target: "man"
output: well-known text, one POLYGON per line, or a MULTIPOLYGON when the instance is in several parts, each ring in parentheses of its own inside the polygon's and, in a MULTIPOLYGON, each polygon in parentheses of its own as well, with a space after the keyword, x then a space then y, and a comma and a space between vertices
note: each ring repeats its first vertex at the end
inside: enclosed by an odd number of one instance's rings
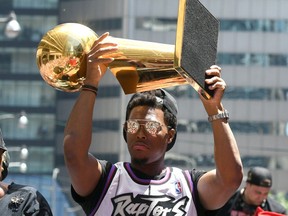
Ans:
POLYGON ((6 147, 4 142, 1 130, 0 131, 0 163, 1 167, 0 178, 0 215, 10 216, 22 216, 26 215, 33 216, 52 216, 52 213, 48 203, 41 193, 34 188, 30 186, 16 184, 13 182, 9 184, 2 182, 8 174, 9 160, 9 155, 6 147))
POLYGON ((263 167, 254 167, 249 170, 247 175, 246 186, 242 189, 236 192, 218 214, 220 216, 254 216, 258 207, 259 216, 261 215, 260 211, 261 212, 265 211, 278 213, 286 215, 286 211, 284 207, 268 196, 269 193, 272 186, 272 176, 269 170, 263 167))
MULTIPOLYGON (((87 56, 87 68, 86 79, 79 96, 70 114, 64 133, 64 149, 65 161, 72 183, 72 194, 74 198, 82 207, 87 215, 187 215, 191 216, 202 215, 205 211, 219 209, 237 189, 241 183, 243 174, 241 161, 236 141, 228 123, 228 116, 221 102, 226 85, 220 74, 221 69, 217 66, 213 66, 206 71, 207 75, 213 77, 206 80, 211 90, 216 90, 213 98, 207 100, 199 94, 213 127, 216 169, 206 172, 193 170, 189 172, 174 168, 164 166, 164 158, 166 151, 172 148, 176 139, 177 129, 177 106, 173 97, 164 90, 159 90, 140 93, 133 95, 127 106, 126 115, 126 121, 123 126, 123 133, 131 158, 131 162, 121 162, 114 164, 96 158, 88 152, 92 141, 92 117, 97 94, 97 88, 107 69, 106 65, 112 62, 113 58, 107 56, 117 50, 117 44, 105 40, 109 33, 105 33, 96 41, 87 56)), ((194 149, 187 149, 188 152, 194 149)))

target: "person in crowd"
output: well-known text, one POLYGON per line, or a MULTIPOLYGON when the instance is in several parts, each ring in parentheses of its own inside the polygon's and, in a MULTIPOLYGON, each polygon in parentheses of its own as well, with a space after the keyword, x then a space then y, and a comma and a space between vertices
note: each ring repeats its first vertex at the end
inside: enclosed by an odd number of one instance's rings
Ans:
MULTIPOLYGON (((207 101, 199 92, 199 96, 206 111, 213 130, 214 142, 215 169, 207 171, 201 171, 196 169, 184 170, 174 167, 166 167, 164 161, 165 153, 171 149, 176 142, 177 128, 177 117, 178 109, 175 99, 165 89, 160 89, 133 94, 127 106, 126 113, 126 120, 123 126, 123 134, 130 155, 131 161, 112 163, 108 161, 94 157, 89 151, 92 141, 92 127, 93 111, 97 112, 97 107, 94 108, 96 101, 99 84, 107 69, 107 65, 113 61, 113 53, 118 49, 117 44, 105 39, 110 33, 105 33, 96 40, 91 50, 87 55, 87 69, 86 78, 79 96, 70 113, 65 129, 63 142, 65 161, 72 183, 71 192, 74 200, 80 204, 87 215, 186 215, 193 216, 206 214, 207 210, 216 210, 223 206, 239 187, 241 183, 243 175, 242 165, 237 143, 228 123, 228 111, 223 108, 222 99, 226 85, 225 81, 221 77, 221 67, 214 65, 207 69, 206 73, 209 77, 206 82, 214 92, 214 96, 207 101)), ((193 153, 193 148, 185 150, 193 153)), ((193 108, 189 107, 189 111, 193 112, 193 108)), ((92 148, 97 150, 97 145, 92 148)))
POLYGON ((1 167, 0 178, 0 215, 7 216, 51 216, 53 215, 49 205, 47 201, 41 193, 35 188, 31 186, 25 185, 17 184, 13 182, 8 184, 3 181, 8 175, 9 161, 10 157, 5 144, 4 141, 1 130, 0 131, 0 163, 1 167))
POLYGON ((286 216, 286 209, 279 203, 269 196, 270 191, 272 186, 272 176, 270 172, 267 168, 261 167, 256 166, 249 169, 247 176, 245 187, 239 190, 235 193, 218 213, 219 216, 254 216, 256 212, 259 212, 259 215, 264 215, 263 211, 265 211, 265 215, 271 215, 266 212, 272 212, 279 213, 286 216), (261 210, 257 210, 258 207, 261 210))

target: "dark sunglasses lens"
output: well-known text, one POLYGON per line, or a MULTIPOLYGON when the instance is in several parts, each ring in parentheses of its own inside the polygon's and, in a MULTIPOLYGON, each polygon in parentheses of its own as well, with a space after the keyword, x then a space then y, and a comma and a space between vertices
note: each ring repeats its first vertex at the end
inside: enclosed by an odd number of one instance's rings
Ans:
POLYGON ((130 133, 131 134, 135 134, 139 129, 140 125, 142 125, 144 126, 146 131, 152 135, 154 135, 159 131, 161 126, 159 122, 152 121, 148 121, 144 124, 140 124, 138 121, 134 120, 127 120, 125 124, 125 128, 126 132, 130 133))
POLYGON ((126 123, 126 131, 129 133, 133 134, 137 132, 139 128, 139 123, 136 121, 128 120, 126 123))
POLYGON ((158 122, 150 121, 148 121, 145 125, 145 127, 146 131, 153 135, 154 135, 159 131, 160 125, 158 122))

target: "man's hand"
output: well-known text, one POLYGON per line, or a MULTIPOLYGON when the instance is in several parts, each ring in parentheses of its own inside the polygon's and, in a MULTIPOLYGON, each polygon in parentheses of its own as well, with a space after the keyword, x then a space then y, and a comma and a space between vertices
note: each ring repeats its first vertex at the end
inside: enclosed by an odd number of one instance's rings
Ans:
POLYGON ((205 82, 209 85, 209 89, 214 90, 214 96, 212 97, 208 100, 203 97, 199 91, 200 98, 205 108, 208 115, 214 115, 218 113, 218 110, 223 111, 223 107, 221 103, 222 98, 225 90, 226 89, 226 85, 225 81, 221 78, 221 69, 218 65, 214 65, 209 68, 211 69, 206 70, 206 75, 207 75, 211 78, 206 79, 205 82))
POLYGON ((85 84, 93 85, 93 86, 97 87, 101 79, 105 74, 107 69, 108 64, 112 62, 115 59, 106 54, 114 53, 113 52, 117 51, 117 43, 112 42, 106 39, 110 35, 108 34, 110 33, 106 32, 97 39, 94 43, 91 49, 87 55, 87 70, 85 84), (107 57, 102 57, 105 55, 107 57))

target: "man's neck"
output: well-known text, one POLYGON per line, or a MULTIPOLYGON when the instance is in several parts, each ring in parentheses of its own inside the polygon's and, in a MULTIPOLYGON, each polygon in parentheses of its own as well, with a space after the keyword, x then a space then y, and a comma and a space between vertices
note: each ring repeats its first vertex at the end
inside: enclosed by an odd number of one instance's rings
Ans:
POLYGON ((250 205, 249 200, 247 200, 247 198, 245 194, 245 188, 243 188, 242 190, 241 188, 241 193, 243 201, 248 204, 250 205))
POLYGON ((135 166, 132 164, 130 164, 130 166, 135 175, 140 178, 145 179, 151 179, 158 180, 164 177, 166 173, 166 167, 164 167, 160 169, 156 170, 151 168, 152 166, 151 164, 150 169, 147 170, 141 166, 142 167, 136 166, 135 166))

